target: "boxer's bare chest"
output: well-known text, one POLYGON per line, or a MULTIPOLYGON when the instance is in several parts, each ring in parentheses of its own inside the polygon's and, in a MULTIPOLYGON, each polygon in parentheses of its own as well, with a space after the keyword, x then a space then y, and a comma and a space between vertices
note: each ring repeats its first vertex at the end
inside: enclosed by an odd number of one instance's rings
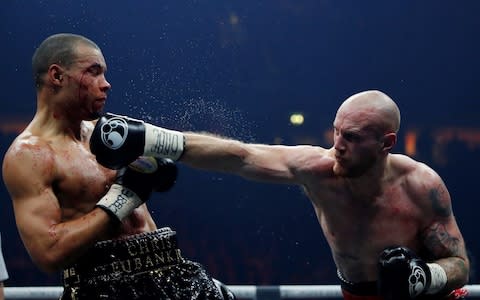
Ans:
POLYGON ((389 189, 383 193, 374 196, 362 195, 355 195, 348 192, 336 192, 330 195, 326 193, 322 202, 321 208, 322 212, 322 222, 331 238, 339 246, 346 244, 358 243, 373 239, 387 243, 394 232, 396 236, 390 240, 396 240, 401 239, 416 235, 419 224, 419 219, 418 208, 414 200, 409 197, 403 190, 397 190, 393 191, 389 189))
MULTIPOLYGON (((55 146, 57 179, 53 186, 56 195, 62 210, 63 220, 75 219, 91 211, 99 200, 108 191, 116 176, 116 171, 105 168, 99 165, 94 157, 89 150, 88 143, 71 142, 67 142, 55 146)), ((125 219, 117 233, 119 236, 138 233, 155 229, 148 211, 145 206, 141 206, 135 209, 129 217, 125 219)))
MULTIPOLYGON (((340 184, 317 190, 312 200, 320 223, 326 238, 331 248, 336 262, 346 272, 351 269, 361 273, 363 269, 370 271, 375 264, 378 256, 384 248, 394 245, 401 245, 408 246, 414 249, 419 247, 418 242, 418 235, 422 222, 422 214, 416 202, 401 184, 394 182, 389 185, 382 187, 381 192, 369 193, 369 187, 357 191, 353 191, 340 184)), ((351 278, 356 275, 346 274, 351 278)))
POLYGON ((89 151, 88 144, 75 141, 64 141, 64 142, 52 144, 56 154, 55 160, 57 179, 53 186, 58 199, 62 207, 69 208, 75 212, 90 211, 96 203, 106 192, 112 183, 114 179, 116 172, 102 167, 96 162, 95 158, 89 151))

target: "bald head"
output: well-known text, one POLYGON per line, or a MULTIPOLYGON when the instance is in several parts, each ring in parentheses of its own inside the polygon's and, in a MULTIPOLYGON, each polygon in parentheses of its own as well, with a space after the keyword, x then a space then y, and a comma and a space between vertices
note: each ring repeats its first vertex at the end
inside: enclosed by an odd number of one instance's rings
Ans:
POLYGON ((389 96, 382 92, 377 90, 368 90, 352 95, 342 103, 337 112, 337 115, 341 114, 351 116, 356 116, 366 124, 375 128, 372 128, 380 134, 391 132, 397 133, 400 126, 400 112, 398 107, 394 101, 389 96))

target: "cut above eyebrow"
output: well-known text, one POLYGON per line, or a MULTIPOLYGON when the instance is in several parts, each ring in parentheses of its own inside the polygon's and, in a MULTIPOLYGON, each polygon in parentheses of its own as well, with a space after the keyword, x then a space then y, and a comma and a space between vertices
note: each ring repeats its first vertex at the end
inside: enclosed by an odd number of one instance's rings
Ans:
POLYGON ((99 63, 93 63, 93 64, 87 67, 86 70, 94 70, 99 71, 106 72, 107 70, 106 66, 104 66, 99 63))
POLYGON ((99 63, 94 63, 89 67, 92 68, 99 68, 104 69, 104 67, 99 63))

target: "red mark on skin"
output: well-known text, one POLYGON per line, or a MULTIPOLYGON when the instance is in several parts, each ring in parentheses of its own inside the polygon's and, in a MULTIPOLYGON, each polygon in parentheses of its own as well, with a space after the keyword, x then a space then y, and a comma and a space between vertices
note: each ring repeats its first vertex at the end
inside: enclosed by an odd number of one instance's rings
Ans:
POLYGON ((84 76, 86 75, 87 71, 84 71, 81 76, 79 82, 78 94, 78 98, 79 100, 82 99, 81 95, 81 89, 86 90, 88 90, 88 88, 87 84, 83 82, 84 80, 84 76))
POLYGON ((56 239, 58 235, 56 230, 55 225, 53 225, 49 228, 48 232, 50 237, 54 239, 56 239))
POLYGON ((55 119, 59 119, 60 117, 58 113, 56 112, 53 113, 53 118, 55 119))

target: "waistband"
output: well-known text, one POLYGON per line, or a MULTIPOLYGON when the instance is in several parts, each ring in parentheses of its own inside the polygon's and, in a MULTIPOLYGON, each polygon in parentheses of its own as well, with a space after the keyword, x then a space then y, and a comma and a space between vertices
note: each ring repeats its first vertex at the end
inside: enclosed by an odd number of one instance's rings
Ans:
MULTIPOLYGON (((340 284, 345 297, 345 290, 350 297, 356 296, 378 296, 378 292, 377 281, 353 282, 346 279, 337 268, 337 276, 340 280, 340 284)), ((379 297, 374 297, 370 299, 382 299, 379 297)), ((354 299, 356 298, 344 298, 347 299, 354 299)))
POLYGON ((142 233, 116 240, 109 240, 97 242, 93 247, 74 264, 64 269, 63 274, 63 283, 65 287, 79 286, 85 284, 94 284, 100 282, 105 282, 116 279, 126 275, 131 275, 160 269, 180 263, 184 261, 177 246, 176 232, 171 230, 168 226, 152 232, 142 233))
MULTIPOLYGON (((377 281, 359 282, 352 282, 344 278, 343 274, 337 269, 337 275, 340 280, 342 292, 344 300, 380 300, 384 299, 378 294, 378 288, 377 281)), ((428 300, 431 299, 458 300, 463 299, 468 295, 468 291, 463 287, 462 288, 456 289, 446 295, 441 296, 435 295, 424 295, 419 298, 420 299, 428 300)))

